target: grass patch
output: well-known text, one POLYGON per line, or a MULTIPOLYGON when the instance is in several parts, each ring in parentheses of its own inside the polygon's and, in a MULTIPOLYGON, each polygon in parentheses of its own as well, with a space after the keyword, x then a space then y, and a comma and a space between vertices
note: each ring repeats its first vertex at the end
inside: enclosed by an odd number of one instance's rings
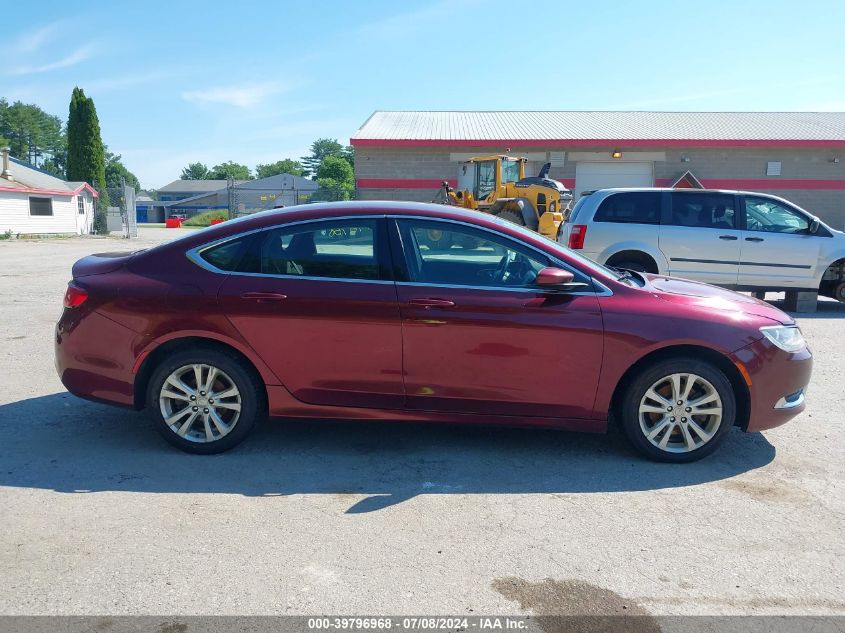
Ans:
POLYGON ((183 226, 192 226, 205 227, 210 226, 211 220, 220 219, 224 220, 228 219, 228 212, 225 210, 213 210, 200 213, 190 218, 183 222, 183 226))

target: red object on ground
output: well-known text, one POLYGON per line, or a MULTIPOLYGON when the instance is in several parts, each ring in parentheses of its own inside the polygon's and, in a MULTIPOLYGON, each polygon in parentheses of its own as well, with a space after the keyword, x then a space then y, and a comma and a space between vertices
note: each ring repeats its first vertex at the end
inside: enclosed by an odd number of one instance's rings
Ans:
POLYGON ((226 219, 219 218, 217 219, 212 219, 210 223, 210 225, 216 225, 224 222, 225 220, 226 219))
POLYGON ((177 218, 167 218, 165 224, 165 228, 181 228, 182 224, 181 220, 177 218))

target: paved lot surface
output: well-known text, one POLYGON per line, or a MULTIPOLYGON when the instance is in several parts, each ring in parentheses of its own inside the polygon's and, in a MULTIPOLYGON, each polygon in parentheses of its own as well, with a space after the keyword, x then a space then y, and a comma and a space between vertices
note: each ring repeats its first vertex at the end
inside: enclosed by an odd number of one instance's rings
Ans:
POLYGON ((305 422, 268 422, 234 452, 212 457, 189 456, 170 448, 155 433, 144 415, 85 402, 65 393, 53 369, 52 334, 72 262, 90 252, 139 248, 174 236, 174 230, 142 229, 141 240, 75 239, 0 243, 0 342, 0 614, 413 614, 556 613, 734 614, 845 613, 845 378, 845 306, 825 302, 818 314, 799 318, 817 360, 807 411, 793 423, 761 435, 735 432, 718 454, 700 463, 680 466, 657 465, 637 458, 620 438, 525 430, 497 430, 408 425, 305 422))

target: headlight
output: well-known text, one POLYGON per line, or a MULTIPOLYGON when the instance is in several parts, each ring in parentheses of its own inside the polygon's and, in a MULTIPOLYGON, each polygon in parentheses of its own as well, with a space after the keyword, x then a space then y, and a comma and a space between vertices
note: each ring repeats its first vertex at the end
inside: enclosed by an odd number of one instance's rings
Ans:
POLYGON ((787 352, 796 352, 802 350, 806 344, 800 329, 796 326, 769 326, 760 328, 761 333, 770 341, 779 348, 787 352))

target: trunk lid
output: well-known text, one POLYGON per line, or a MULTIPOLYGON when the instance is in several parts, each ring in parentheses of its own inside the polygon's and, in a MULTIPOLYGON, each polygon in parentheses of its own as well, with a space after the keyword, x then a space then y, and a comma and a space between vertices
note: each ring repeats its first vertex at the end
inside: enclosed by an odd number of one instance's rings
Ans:
POLYGON ((111 252, 95 254, 87 256, 77 261, 72 268, 72 275, 73 279, 112 272, 124 266, 134 255, 141 251, 134 251, 130 252, 111 252))

